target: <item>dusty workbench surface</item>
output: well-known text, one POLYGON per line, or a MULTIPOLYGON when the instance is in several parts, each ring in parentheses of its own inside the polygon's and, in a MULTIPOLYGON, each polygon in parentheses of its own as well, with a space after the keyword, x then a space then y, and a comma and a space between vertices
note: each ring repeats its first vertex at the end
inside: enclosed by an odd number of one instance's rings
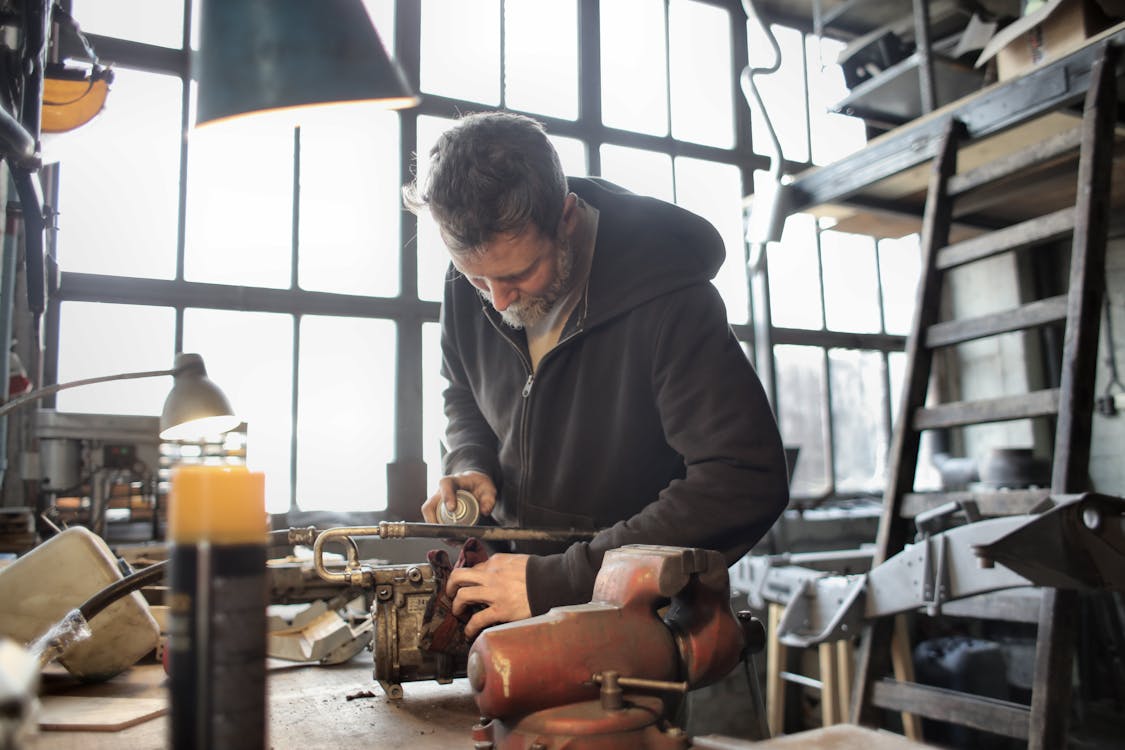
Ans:
MULTIPOLYGON (((365 651, 346 664, 328 667, 289 665, 271 660, 269 675, 269 747, 275 750, 309 750, 323 748, 409 747, 418 750, 471 746, 470 731, 478 716, 467 681, 462 678, 449 685, 424 682, 404 684, 405 698, 397 704, 389 702, 372 678, 371 655, 365 651)), ((56 696, 63 697, 73 715, 82 704, 73 699, 83 697, 105 722, 115 710, 123 717, 141 713, 156 701, 167 701, 167 684, 161 666, 146 663, 100 685, 78 685, 62 672, 47 671, 40 691, 45 707, 52 707, 56 696)), ((168 716, 159 716, 116 731, 41 731, 27 743, 28 750, 72 749, 91 750, 158 750, 168 747, 168 716)))

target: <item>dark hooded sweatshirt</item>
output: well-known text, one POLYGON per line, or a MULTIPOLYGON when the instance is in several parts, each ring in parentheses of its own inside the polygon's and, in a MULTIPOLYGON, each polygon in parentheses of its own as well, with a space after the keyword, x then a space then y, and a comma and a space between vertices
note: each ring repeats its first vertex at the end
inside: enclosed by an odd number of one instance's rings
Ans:
POLYGON ((445 474, 474 469, 490 475, 498 489, 498 503, 491 516, 501 526, 603 529, 592 541, 560 546, 517 546, 516 551, 530 553, 526 582, 531 612, 539 615, 554 606, 588 602, 605 551, 627 544, 657 544, 720 550, 731 565, 768 531, 788 501, 787 475, 780 437, 762 386, 729 326, 723 302, 711 281, 726 255, 719 234, 707 221, 674 205, 633 194, 599 179, 569 178, 569 189, 600 211, 587 293, 566 323, 557 346, 545 354, 533 376, 524 332, 510 328, 465 278, 451 269, 441 310, 443 373, 451 385, 444 394, 447 419, 445 474))

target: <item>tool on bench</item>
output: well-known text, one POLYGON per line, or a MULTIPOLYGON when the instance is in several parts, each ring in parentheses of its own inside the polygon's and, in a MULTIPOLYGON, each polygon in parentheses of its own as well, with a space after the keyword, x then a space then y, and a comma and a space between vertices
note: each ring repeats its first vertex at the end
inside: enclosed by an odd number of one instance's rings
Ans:
MULTIPOLYGON (((648 545, 631 545, 607 552, 597 577, 591 603, 555 608, 543 615, 482 631, 469 652, 467 672, 483 721, 473 729, 474 747, 486 750, 629 748, 639 750, 682 750, 691 746, 686 732, 669 722, 688 689, 705 686, 722 678, 744 658, 764 647, 765 633, 760 622, 745 613, 732 613, 727 568, 722 554, 712 551, 648 545)), ((764 720, 764 707, 756 694, 757 716, 764 720)))

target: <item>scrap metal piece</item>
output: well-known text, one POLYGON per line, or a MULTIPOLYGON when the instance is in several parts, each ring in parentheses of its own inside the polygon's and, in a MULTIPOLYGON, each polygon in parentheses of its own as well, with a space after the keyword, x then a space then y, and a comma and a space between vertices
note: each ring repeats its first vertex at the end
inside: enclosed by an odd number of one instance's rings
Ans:
POLYGON ((347 621, 334 609, 322 612, 311 620, 296 627, 269 632, 267 643, 267 656, 284 660, 298 662, 319 662, 332 652, 353 640, 353 633, 347 621))
POLYGON ((1000 538, 976 545, 976 552, 983 559, 996 562, 1019 573, 1036 585, 1061 588, 1125 590, 1125 499, 1098 493, 1083 493, 1075 495, 1055 496, 1057 507, 1038 515, 1024 518, 1021 523, 1000 538))
POLYGON ((802 581, 797 592, 789 601, 778 624, 778 638, 785 645, 804 648, 823 642, 842 640, 854 636, 862 625, 864 596, 867 583, 867 575, 824 575, 802 581))

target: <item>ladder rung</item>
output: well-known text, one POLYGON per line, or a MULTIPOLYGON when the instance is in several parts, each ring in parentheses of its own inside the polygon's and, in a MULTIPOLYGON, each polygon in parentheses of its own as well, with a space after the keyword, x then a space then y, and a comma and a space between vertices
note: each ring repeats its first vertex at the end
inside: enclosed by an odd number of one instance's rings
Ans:
POLYGON ((1076 126, 1025 148, 962 174, 951 177, 947 185, 948 193, 952 196, 959 195, 984 185, 1016 174, 1026 168, 1076 150, 1081 144, 1081 126, 1076 126))
POLYGON ((983 516, 1002 516, 1028 513, 1051 495, 1049 489, 1006 489, 995 491, 964 491, 908 493, 903 496, 899 515, 903 518, 911 519, 924 512, 954 502, 974 501, 983 516))
POLYGON ((883 679, 873 684, 872 703, 882 708, 894 711, 911 713, 933 719, 1025 740, 1029 738, 1030 711, 1028 707, 1021 704, 915 683, 883 679))
POLYGON ((823 684, 820 680, 796 673, 786 671, 782 671, 779 676, 784 680, 790 682, 814 689, 819 690, 823 689, 823 684))
POLYGON ((974 401, 954 402, 916 410, 914 414, 914 429, 921 430, 944 428, 1052 415, 1058 413, 1059 389, 1048 389, 1012 396, 974 401))
POLYGON ((1066 235, 1074 229, 1074 207, 1068 207, 996 231, 946 246, 937 253, 934 265, 940 270, 946 270, 1004 252, 1047 242, 1066 235))
POLYGON ((1027 329, 1065 320, 1067 315, 1067 295, 1058 296, 1039 300, 1009 311, 971 318, 941 322, 930 327, 927 331, 926 346, 932 348, 947 346, 998 334, 1027 329))

